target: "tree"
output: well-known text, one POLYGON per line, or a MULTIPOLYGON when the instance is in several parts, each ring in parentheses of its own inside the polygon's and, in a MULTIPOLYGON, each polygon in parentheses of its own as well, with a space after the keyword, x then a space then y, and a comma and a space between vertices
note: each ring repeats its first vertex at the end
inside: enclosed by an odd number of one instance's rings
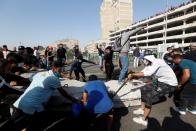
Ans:
POLYGON ((74 55, 73 54, 73 50, 71 49, 72 50, 67 50, 67 59, 71 59, 72 60, 74 55))

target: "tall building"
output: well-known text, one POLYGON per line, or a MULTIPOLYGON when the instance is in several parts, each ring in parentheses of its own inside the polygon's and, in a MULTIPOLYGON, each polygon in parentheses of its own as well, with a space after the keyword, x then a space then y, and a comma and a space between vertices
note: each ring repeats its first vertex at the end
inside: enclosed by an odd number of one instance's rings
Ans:
POLYGON ((132 0, 103 0, 100 10, 101 24, 101 39, 103 40, 107 40, 109 39, 109 35, 110 33, 121 29, 131 25, 133 21, 133 15, 132 0))
POLYGON ((130 42, 131 46, 135 46, 137 45, 141 47, 142 48, 148 48, 153 49, 157 48, 159 44, 169 44, 178 43, 179 46, 186 46, 193 42, 196 42, 196 1, 194 0, 195 1, 191 1, 187 2, 175 7, 171 7, 168 11, 160 13, 156 13, 155 15, 135 23, 132 25, 111 33, 110 36, 110 41, 111 43, 115 42, 116 38, 120 37, 122 33, 122 32, 132 30, 138 27, 142 26, 147 27, 142 31, 137 33, 137 34, 130 37, 130 42))

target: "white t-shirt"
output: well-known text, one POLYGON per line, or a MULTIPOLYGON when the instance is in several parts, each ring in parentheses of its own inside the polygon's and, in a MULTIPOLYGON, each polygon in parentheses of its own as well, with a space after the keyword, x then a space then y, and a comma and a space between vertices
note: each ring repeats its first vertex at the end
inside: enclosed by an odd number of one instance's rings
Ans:
POLYGON ((42 72, 35 75, 31 84, 30 85, 25 91, 14 104, 14 108, 15 107, 22 110, 25 113, 32 115, 36 112, 40 112, 44 111, 44 107, 47 103, 50 98, 53 94, 55 90, 61 86, 60 81, 53 73, 52 71, 48 71, 46 72, 42 72))
POLYGON ((39 58, 39 55, 38 50, 34 50, 34 56, 36 56, 36 58, 39 58))
POLYGON ((175 73, 173 71, 170 66, 167 65, 164 60, 159 59, 155 59, 152 64, 152 65, 145 67, 142 71, 144 74, 144 76, 150 76, 155 75, 156 78, 158 78, 158 81, 173 86, 177 86, 178 83, 177 80, 175 73))
POLYGON ((7 59, 7 55, 11 52, 7 51, 3 51, 4 60, 5 59, 7 59))

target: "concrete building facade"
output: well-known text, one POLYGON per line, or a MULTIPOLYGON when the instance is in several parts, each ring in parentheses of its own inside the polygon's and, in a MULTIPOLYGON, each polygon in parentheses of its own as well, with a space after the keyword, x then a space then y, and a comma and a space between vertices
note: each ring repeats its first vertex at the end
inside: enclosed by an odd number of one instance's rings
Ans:
POLYGON ((101 39, 103 40, 107 40, 109 39, 109 35, 110 33, 126 27, 132 24, 133 20, 133 15, 132 0, 103 0, 100 10, 101 24, 101 39))
POLYGON ((56 48, 60 45, 58 44, 63 44, 65 48, 69 49, 73 49, 76 45, 79 45, 79 41, 74 39, 62 39, 64 40, 59 40, 50 45, 51 46, 56 48))
POLYGON ((138 22, 130 26, 123 29, 121 29, 112 33, 110 33, 110 41, 111 43, 115 42, 116 38, 120 37, 123 31, 129 31, 141 26, 146 26, 145 30, 142 31, 133 36, 130 37, 130 44, 133 46, 139 45, 140 47, 147 48, 157 48, 157 45, 162 44, 179 43, 180 46, 186 46, 193 42, 196 42, 196 1, 189 1, 191 2, 181 4, 180 6, 174 7, 173 7, 167 11, 162 13, 159 13, 144 20, 138 22))
POLYGON ((102 45, 103 50, 107 45, 108 42, 109 44, 109 40, 106 44, 105 40, 97 40, 95 41, 91 41, 87 43, 84 49, 84 51, 86 51, 91 54, 93 54, 98 53, 97 46, 98 44, 98 46, 102 45))

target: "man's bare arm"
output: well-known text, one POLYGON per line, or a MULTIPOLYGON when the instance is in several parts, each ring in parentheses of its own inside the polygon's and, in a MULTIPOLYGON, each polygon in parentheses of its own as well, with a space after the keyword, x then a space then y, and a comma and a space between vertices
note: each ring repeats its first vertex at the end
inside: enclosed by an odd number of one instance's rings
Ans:
POLYGON ((188 69, 184 69, 183 71, 183 75, 181 81, 179 83, 180 86, 184 84, 189 80, 190 76, 190 70, 188 69))
POLYGON ((144 73, 143 72, 139 72, 137 73, 129 74, 128 77, 128 79, 139 78, 144 77, 144 73))
POLYGON ((83 93, 83 97, 82 101, 84 105, 86 105, 88 98, 88 93, 85 92, 83 93))

